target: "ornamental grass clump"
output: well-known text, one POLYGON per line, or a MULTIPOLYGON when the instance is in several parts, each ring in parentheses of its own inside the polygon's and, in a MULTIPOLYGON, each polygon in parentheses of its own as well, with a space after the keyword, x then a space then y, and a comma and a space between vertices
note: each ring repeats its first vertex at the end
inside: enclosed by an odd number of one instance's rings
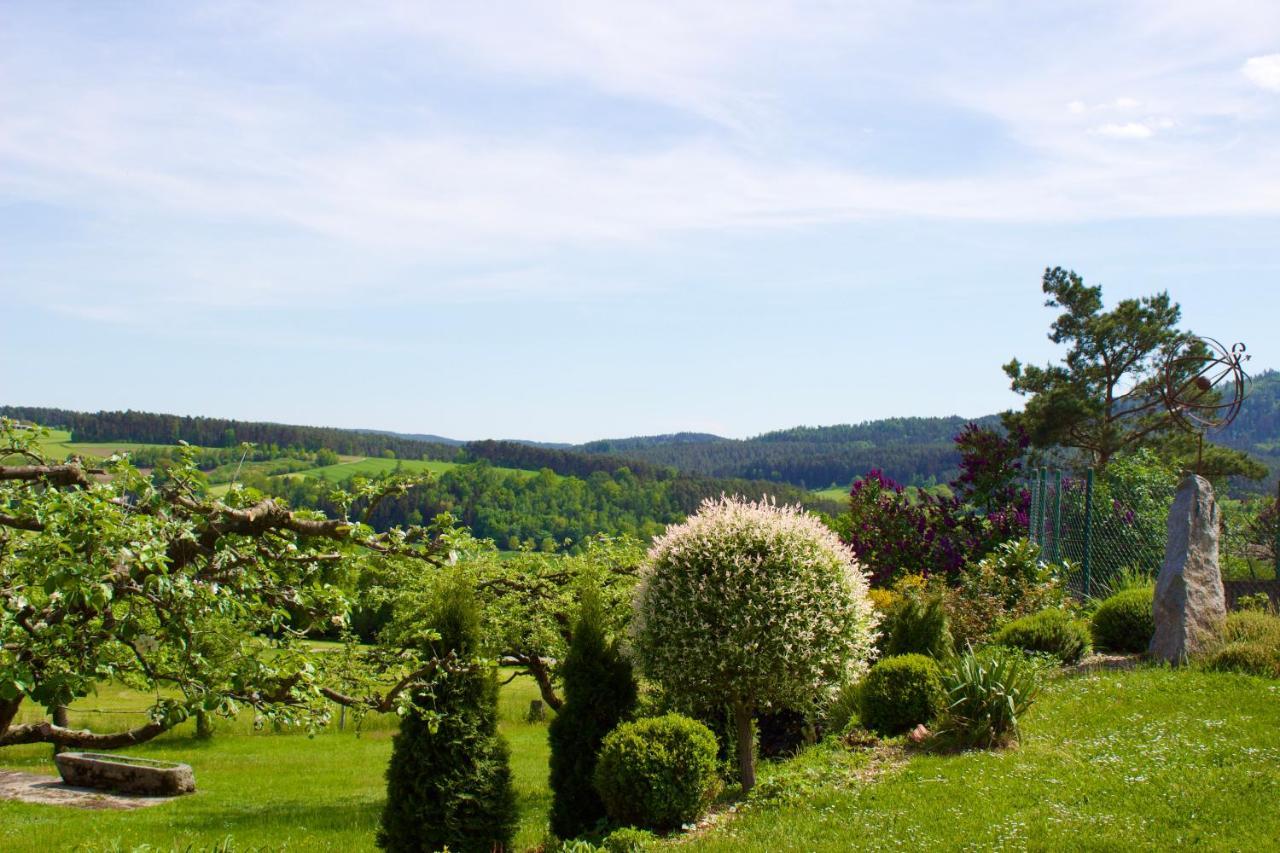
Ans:
POLYGON ((641 572, 633 627, 634 651, 643 672, 676 699, 695 707, 731 707, 737 732, 739 772, 744 792, 755 782, 752 716, 759 710, 783 707, 805 712, 826 707, 842 685, 863 673, 874 648, 876 617, 868 596, 866 577, 849 550, 818 519, 796 508, 726 498, 705 501, 699 512, 680 525, 671 526, 655 543, 641 572))
POLYGON ((1001 646, 994 646, 976 653, 971 649, 949 661, 941 676, 946 694, 946 706, 936 743, 945 748, 990 748, 1003 746, 1019 738, 1019 720, 1029 708, 1040 691, 1039 677, 1035 668, 1019 651, 1001 646))

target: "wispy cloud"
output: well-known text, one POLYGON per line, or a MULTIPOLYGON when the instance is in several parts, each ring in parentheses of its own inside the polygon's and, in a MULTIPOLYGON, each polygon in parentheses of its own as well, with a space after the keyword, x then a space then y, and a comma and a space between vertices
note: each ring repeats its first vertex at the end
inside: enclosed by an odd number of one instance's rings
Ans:
MULTIPOLYGON (((168 222, 181 234, 181 260, 191 300, 244 302, 363 276, 371 289, 401 287, 415 265, 463 264, 466 271, 413 285, 448 290, 449 280, 484 282, 494 274, 468 265, 482 258, 500 269, 538 267, 551 252, 660 241, 671 235, 915 217, 995 221, 1076 221, 1116 217, 1280 214, 1280 108, 1255 88, 1280 88, 1280 54, 1258 55, 1280 36, 1276 7, 1227 4, 1210 14, 1195 3, 1096 4, 1061 20, 961 6, 782 4, 711 2, 668 7, 626 3, 581 4, 564 1, 496 8, 475 4, 217 4, 118 23, 116 40, 99 38, 103 19, 25 19, 0 38, 0 194, 12 201, 77 210, 115 238, 132 223, 168 222), (930 114, 965 117, 975 129, 942 136, 916 128, 930 114), (931 166, 954 149, 975 152, 941 172, 931 166), (1072 50, 1042 48, 1065 27, 1071 33, 1072 50), (296 268, 285 271, 270 253, 283 247, 296 268), (869 148, 878 137, 906 142, 869 148)), ((548 276, 531 275, 530 287, 548 288, 548 276)))
POLYGON ((1280 92, 1280 52, 1268 55, 1253 57, 1247 60, 1242 69, 1244 76, 1258 86, 1273 91, 1280 92))

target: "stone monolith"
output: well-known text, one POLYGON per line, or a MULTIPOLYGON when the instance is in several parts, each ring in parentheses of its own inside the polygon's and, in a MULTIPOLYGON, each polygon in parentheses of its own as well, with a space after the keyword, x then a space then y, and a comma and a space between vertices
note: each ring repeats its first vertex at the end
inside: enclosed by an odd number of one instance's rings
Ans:
POLYGON ((1190 475, 1179 486, 1169 516, 1165 559, 1156 583, 1154 602, 1155 633, 1150 643, 1149 652, 1155 658, 1176 664, 1184 662, 1214 640, 1220 631, 1226 615, 1225 597, 1219 566, 1219 515, 1211 483, 1197 475, 1190 475))

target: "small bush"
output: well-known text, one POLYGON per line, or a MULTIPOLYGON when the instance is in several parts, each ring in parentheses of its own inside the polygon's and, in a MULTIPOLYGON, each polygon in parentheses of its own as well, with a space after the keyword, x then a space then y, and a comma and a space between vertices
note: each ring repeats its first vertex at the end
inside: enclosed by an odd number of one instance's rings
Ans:
POLYGON ((1078 662, 1090 649, 1090 639, 1088 629, 1062 609, 1049 609, 1011 622, 998 631, 994 639, 997 644, 1020 649, 1030 652, 1039 652, 1054 655, 1060 662, 1068 664, 1078 662))
POLYGON ((978 653, 971 650, 949 662, 942 675, 948 702, 937 741, 947 748, 988 748, 1002 746, 1019 737, 1019 718, 1026 712, 1039 692, 1039 677, 1035 666, 1017 650, 1001 646, 995 646, 978 653))
POLYGON ((1244 673, 1273 678, 1280 678, 1280 654, 1275 647, 1263 643, 1238 641, 1226 644, 1211 652, 1203 661, 1204 668, 1215 671, 1244 673))
POLYGON ((1153 589, 1145 587, 1126 590, 1110 597, 1099 605, 1091 620, 1091 630, 1095 646, 1114 652, 1146 652, 1155 631, 1153 612, 1153 589))
POLYGON ((907 731, 918 724, 931 722, 943 708, 943 692, 938 665, 931 658, 918 654, 910 654, 884 659, 874 665, 862 683, 860 693, 860 714, 862 725, 882 735, 892 735, 907 731))
POLYGON ((1240 611, 1269 613, 1273 610, 1270 598, 1265 592, 1259 592, 1240 596, 1236 601, 1236 609, 1240 611))
POLYGON ((1223 630, 1222 639, 1224 643, 1229 644, 1241 642, 1260 644, 1280 652, 1280 617, 1261 611, 1243 611, 1228 614, 1223 630))
POLYGON ((922 654, 937 658, 945 657, 953 651, 953 643, 947 615, 941 594, 917 593, 900 594, 887 612, 881 625, 880 652, 885 657, 912 654, 922 654))
POLYGON ((608 853, 642 853, 652 847, 656 838, 651 832, 633 827, 624 827, 612 831, 601 843, 601 848, 608 853))
POLYGON ((842 734, 851 724, 860 722, 858 715, 860 702, 860 685, 856 683, 847 683, 839 691, 826 710, 824 721, 824 728, 827 733, 842 734))
POLYGON ((664 831, 676 828, 699 817, 712 801, 720 786, 717 770, 717 744, 714 736, 706 726, 682 715, 669 714, 621 725, 604 739, 597 761, 595 783, 610 818, 620 824, 664 831))

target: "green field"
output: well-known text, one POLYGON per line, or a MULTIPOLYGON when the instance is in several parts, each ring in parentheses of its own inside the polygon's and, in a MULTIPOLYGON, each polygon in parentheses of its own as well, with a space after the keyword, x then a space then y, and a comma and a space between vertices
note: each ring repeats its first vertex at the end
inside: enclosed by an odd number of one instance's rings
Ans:
POLYGON ((85 457, 106 458, 115 453, 120 453, 139 448, 160 447, 160 445, 131 442, 72 442, 69 430, 49 430, 49 435, 39 441, 40 449, 49 457, 60 461, 71 455, 85 457))
MULTIPOLYGON (((1026 719, 1022 747, 1000 752, 909 756, 867 773, 871 755, 827 741, 791 761, 763 763, 758 796, 714 828, 669 843, 682 849, 717 851, 825 851, 899 849, 1052 849, 1161 850, 1183 845, 1228 850, 1269 849, 1280 829, 1280 683, 1246 676, 1147 667, 1054 679, 1026 719)), ((87 811, 0 801, 0 850, 20 851, 133 849, 145 843, 160 849, 204 849, 230 838, 238 849, 372 851, 394 718, 371 719, 364 734, 330 731, 315 737, 254 731, 248 720, 224 723, 210 742, 193 740, 189 726, 128 752, 137 756, 189 762, 196 771, 199 793, 164 805, 130 812, 87 811)), ((501 730, 510 742, 522 816, 516 850, 535 848, 544 841, 548 805, 546 723, 526 723, 524 713, 537 692, 531 681, 520 677, 501 693, 501 730)), ((130 717, 100 712, 143 707, 144 697, 117 689, 76 703, 70 720, 124 726, 130 717)), ((47 745, 0 750, 0 767, 52 774, 47 745)))
MULTIPOLYGON (((0 800, 0 851, 43 853, 52 850, 132 850, 146 843, 159 850, 206 850, 230 837, 236 850, 371 851, 385 792, 384 775, 398 718, 388 715, 366 719, 362 733, 335 728, 311 738, 304 734, 254 730, 250 720, 220 721, 212 741, 195 740, 191 722, 148 744, 127 751, 132 756, 190 763, 196 774, 198 793, 163 805, 128 812, 73 809, 0 800)), ((546 786, 547 764, 546 723, 525 722, 529 700, 538 697, 536 684, 522 676, 503 688, 500 699, 500 729, 512 747, 512 766, 523 820, 517 838, 518 850, 537 846, 543 840, 549 797, 546 786)), ((118 712, 143 709, 147 697, 122 688, 109 688, 74 705, 68 719, 72 725, 91 724, 101 729, 123 728, 142 719, 140 715, 118 712)), ((0 749, 0 768, 55 775, 48 745, 0 749)))

